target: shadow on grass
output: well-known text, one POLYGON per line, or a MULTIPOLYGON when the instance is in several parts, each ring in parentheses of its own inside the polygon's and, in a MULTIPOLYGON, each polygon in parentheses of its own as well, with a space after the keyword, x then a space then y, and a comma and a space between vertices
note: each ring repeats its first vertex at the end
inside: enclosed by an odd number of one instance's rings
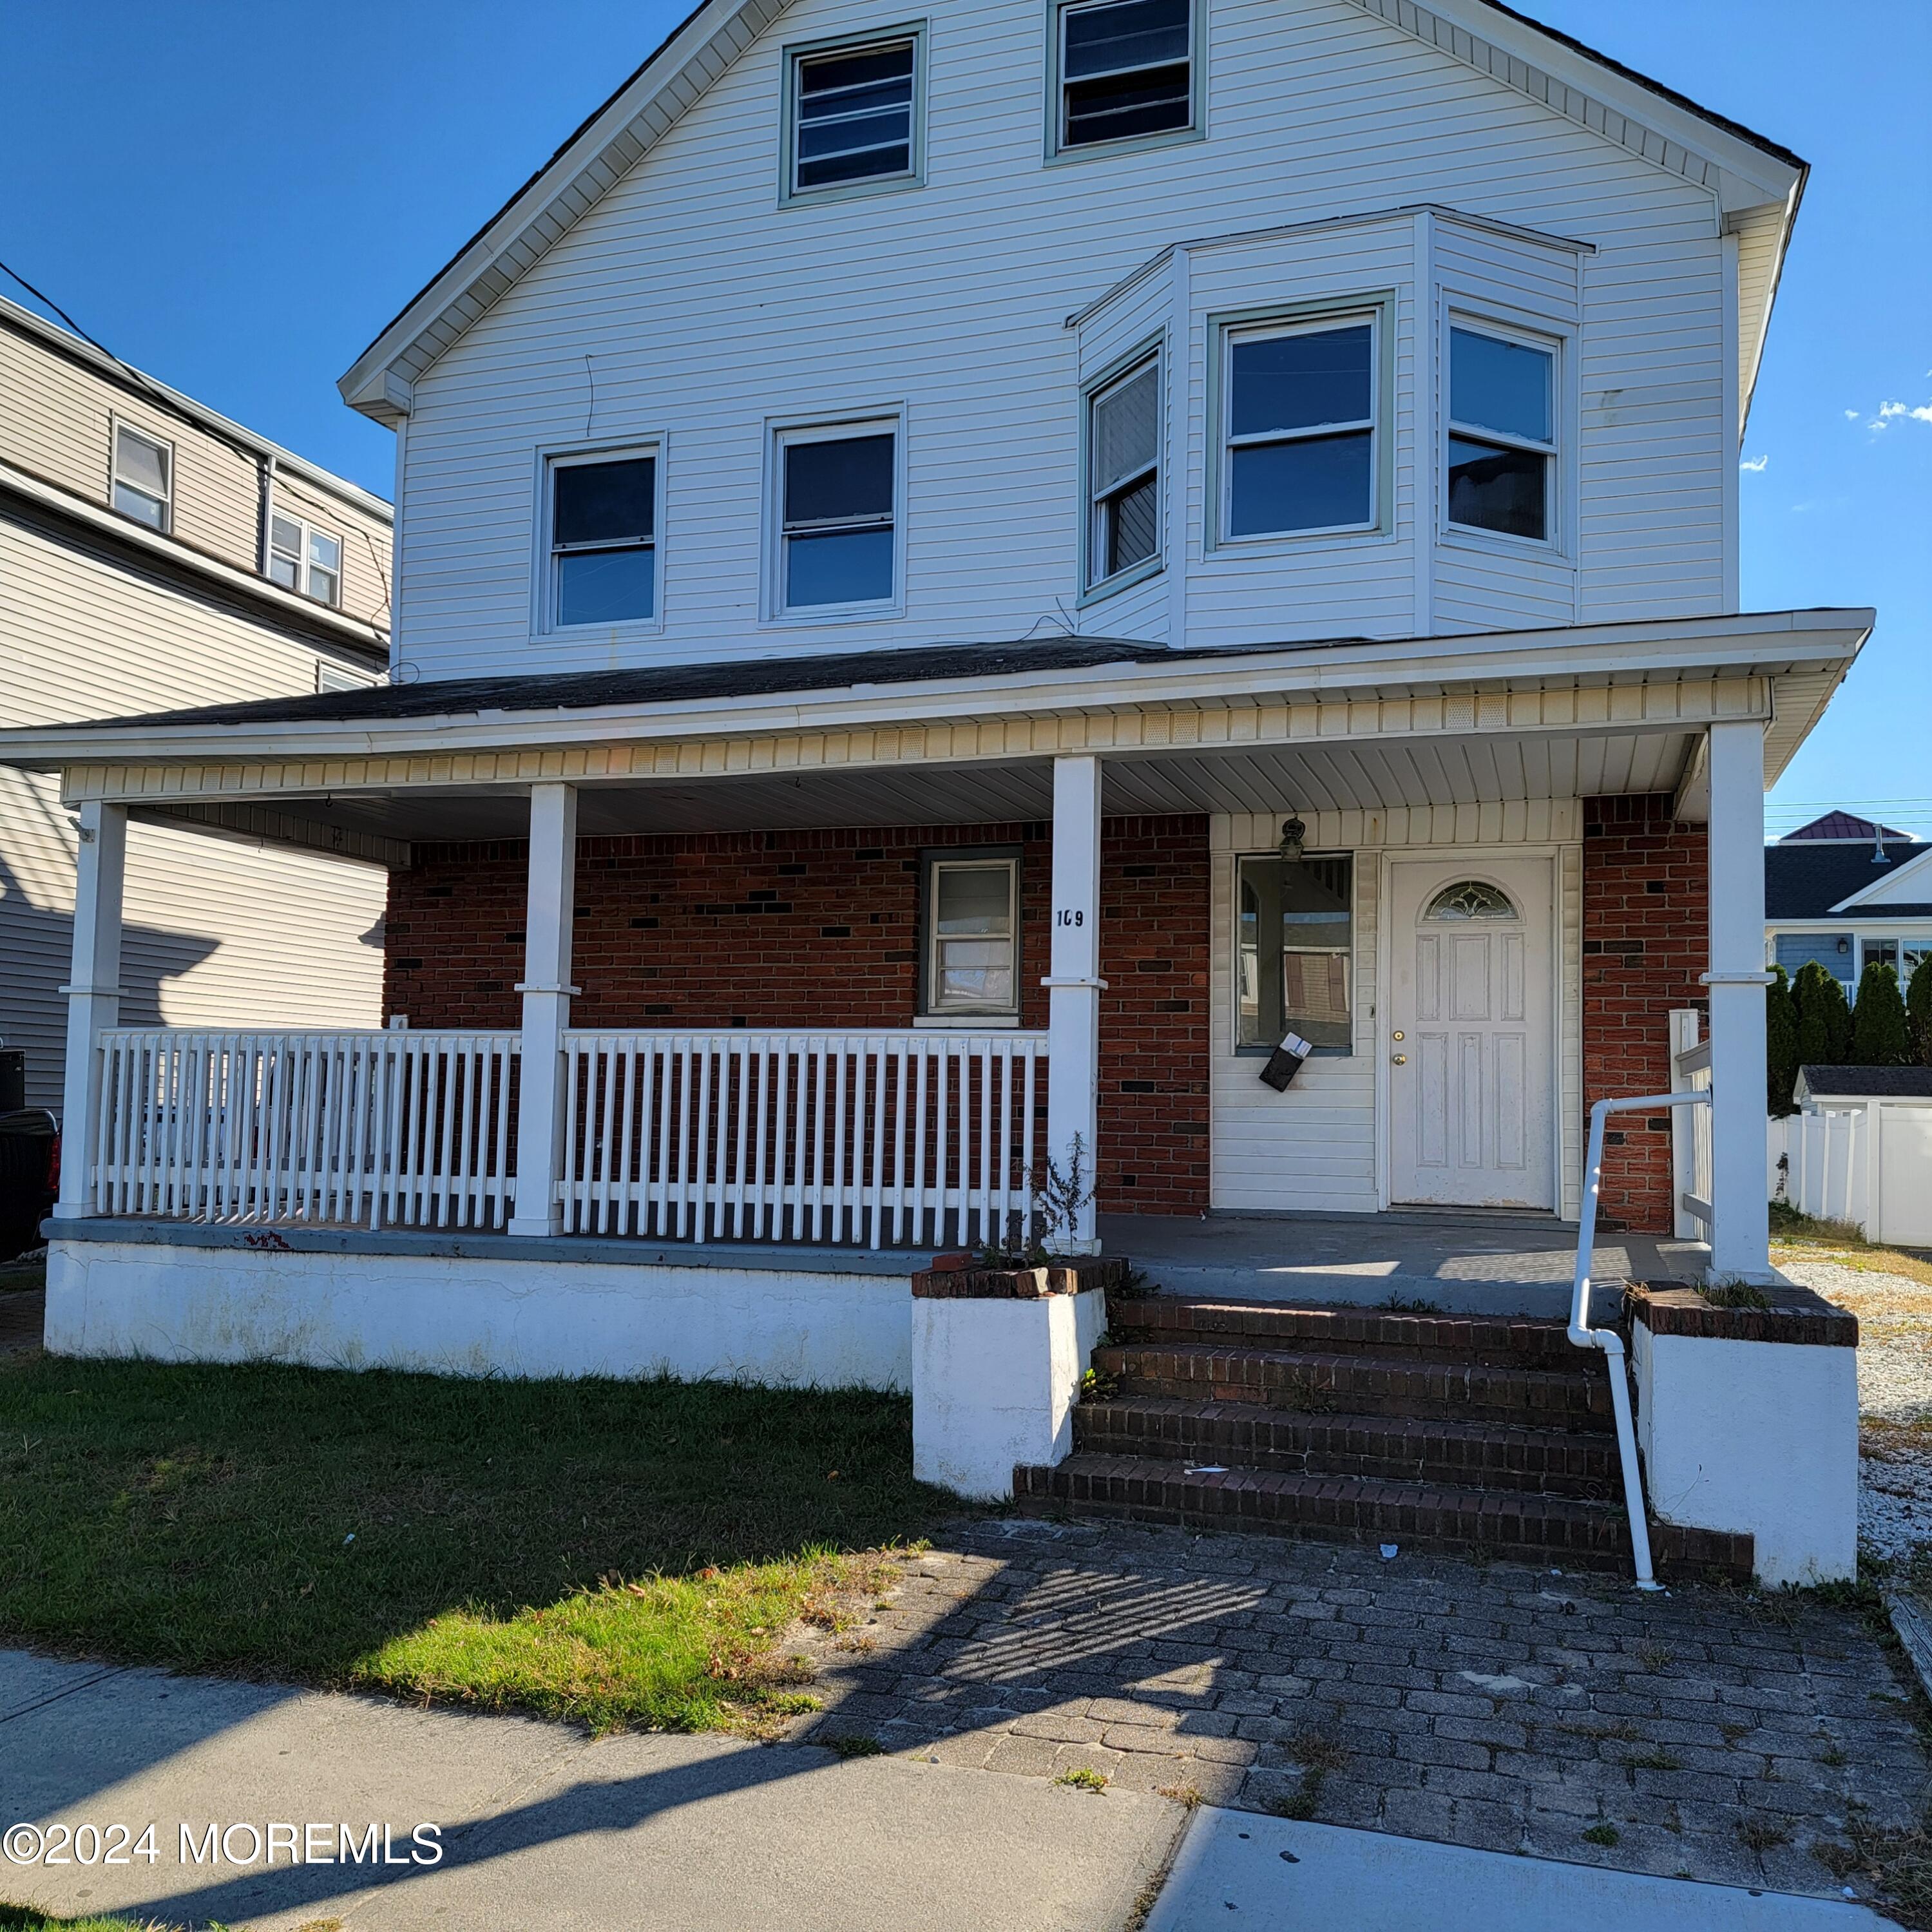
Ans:
POLYGON ((704 1729, 720 1721, 718 1660, 764 1647, 810 1590, 836 1580, 838 1553, 917 1538, 960 1502, 912 1478, 909 1402, 867 1391, 770 1390, 714 1382, 485 1380, 256 1365, 229 1368, 26 1356, 0 1362, 0 1638, 124 1663, 331 1684, 423 1691, 590 1720, 704 1729))

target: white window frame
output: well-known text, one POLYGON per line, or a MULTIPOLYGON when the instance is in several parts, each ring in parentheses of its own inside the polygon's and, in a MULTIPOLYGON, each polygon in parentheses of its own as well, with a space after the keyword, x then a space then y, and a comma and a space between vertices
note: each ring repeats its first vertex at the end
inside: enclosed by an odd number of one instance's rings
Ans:
MULTIPOLYGON (((1139 346, 1084 386, 1082 398, 1082 490, 1084 508, 1082 553, 1082 603, 1110 596, 1162 570, 1166 550, 1168 401, 1164 344, 1159 339, 1139 346), (1096 574, 1104 554, 1103 498, 1094 477, 1094 417, 1097 406, 1112 393, 1139 376, 1150 367, 1154 370, 1158 403, 1158 423, 1152 470, 1156 479, 1155 548, 1149 556, 1106 577, 1096 574)), ((1124 485, 1118 482, 1104 494, 1115 496, 1124 485)))
POLYGON ((532 557, 531 629, 533 640, 583 636, 592 632, 627 636, 654 634, 663 629, 667 575, 664 532, 668 438, 658 433, 618 442, 587 444, 578 442, 538 447, 534 490, 537 506, 532 557), (653 612, 650 617, 626 619, 610 625, 560 624, 556 620, 559 580, 555 566, 554 478, 557 470, 578 464, 646 458, 653 460, 653 534, 647 546, 655 554, 653 612))
MULTIPOLYGON (((1362 871, 1364 854, 1355 848, 1310 849, 1304 855, 1308 860, 1347 860, 1349 866, 1348 921, 1349 939, 1346 970, 1350 1039, 1346 1045, 1318 1044, 1312 1048, 1312 1058, 1352 1058, 1357 1057, 1356 1037, 1362 1013, 1359 973, 1366 941, 1362 934, 1362 871)), ((1230 962, 1228 1017, 1229 1053, 1234 1058, 1266 1058, 1275 1050, 1275 1041, 1244 1043, 1241 1040, 1242 950, 1241 882, 1243 866, 1250 861, 1278 860, 1280 848, 1234 852, 1229 859, 1230 962)))
POLYGON ((921 937, 920 1022, 925 1025, 970 1024, 1018 1024, 1022 994, 1019 858, 986 854, 942 853, 926 856, 922 884, 923 915, 921 937), (1007 1005, 940 1005, 937 991, 940 961, 940 936, 938 931, 938 884, 940 872, 948 870, 1004 870, 1008 878, 1013 999, 1007 1005))
MULTIPOLYGON (((146 426, 116 413, 110 413, 110 436, 108 497, 110 508, 144 528, 158 530, 160 534, 172 534, 176 496, 176 447, 172 440, 161 436, 146 426), (162 502, 162 520, 158 526, 147 524, 120 507, 116 494, 124 482, 119 468, 119 443, 124 430, 156 448, 162 454, 166 483, 162 502)), ((145 497, 152 494, 134 482, 126 480, 125 486, 145 497)))
POLYGON ((272 525, 278 520, 296 525, 301 533, 298 565, 298 580, 295 586, 280 586, 331 608, 341 609, 346 578, 347 544, 345 533, 316 523, 300 512, 271 502, 268 560, 265 560, 264 576, 274 581, 267 565, 276 554, 272 525), (336 594, 332 598, 320 597, 309 587, 308 579, 314 565, 308 551, 312 536, 320 534, 338 544, 338 560, 335 572, 336 594))
POLYGON ((782 50, 783 98, 779 166, 780 206, 811 204, 924 186, 926 178, 926 104, 928 22, 920 18, 894 26, 787 46, 782 50), (913 49, 909 168, 902 172, 814 187, 798 184, 796 145, 800 117, 800 70, 804 63, 823 56, 889 47, 910 41, 913 49))
POLYGON ((897 406, 850 415, 773 421, 767 424, 764 608, 766 622, 790 626, 877 620, 902 615, 905 607, 906 428, 904 409, 897 406), (785 450, 797 442, 842 440, 885 434, 893 436, 892 594, 889 598, 787 608, 785 536, 784 512, 785 450))
POLYGON ((1120 154, 1204 139, 1207 133, 1206 57, 1207 0, 1189 0, 1189 71, 1190 119, 1186 127, 1096 142, 1066 144, 1065 21, 1068 14, 1108 3, 1108 0, 1048 0, 1045 158, 1050 164, 1120 154))
POLYGON ((1381 305, 1374 305, 1226 322, 1220 328, 1216 431, 1218 442, 1214 544, 1217 549, 1378 533, 1383 530, 1384 314, 1381 305), (1272 430, 1236 437, 1232 432, 1234 351, 1242 343, 1319 333, 1366 323, 1370 329, 1370 411, 1368 417, 1288 430, 1272 430), (1275 531, 1232 534, 1234 456, 1236 449, 1316 440, 1366 430, 1370 436, 1368 515, 1364 520, 1275 531))
POLYGON ((1440 536, 1447 539, 1494 545, 1534 554, 1562 555, 1566 552, 1563 529, 1564 494, 1559 481, 1570 415, 1567 400, 1564 337, 1501 320, 1489 314, 1450 307, 1444 315, 1441 355, 1442 434, 1436 482, 1442 504, 1440 536), (1454 332, 1458 329, 1538 351, 1550 358, 1550 406, 1552 440, 1546 443, 1460 421, 1454 416, 1454 332), (1457 523, 1450 515, 1450 441, 1458 437, 1537 453, 1545 457, 1545 535, 1540 538, 1525 537, 1484 526, 1457 523))

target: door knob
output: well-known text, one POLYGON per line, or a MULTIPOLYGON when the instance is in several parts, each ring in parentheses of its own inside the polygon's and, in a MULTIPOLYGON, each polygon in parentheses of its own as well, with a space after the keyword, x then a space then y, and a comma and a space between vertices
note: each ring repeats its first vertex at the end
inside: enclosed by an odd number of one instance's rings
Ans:
POLYGON ((1394 1064, 1397 1066, 1406 1065, 1406 1054, 1398 1053, 1393 1056, 1394 1064))

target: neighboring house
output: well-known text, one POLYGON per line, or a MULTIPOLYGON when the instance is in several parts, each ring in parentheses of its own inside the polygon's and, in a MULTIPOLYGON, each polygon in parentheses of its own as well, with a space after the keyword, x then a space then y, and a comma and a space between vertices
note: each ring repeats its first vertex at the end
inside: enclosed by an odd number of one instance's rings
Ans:
MULTIPOLYGON (((75 716, 368 688, 387 667, 391 516, 388 505, 133 370, 29 310, 0 300, 0 726, 20 729, 75 716)), ((379 868, 311 855, 327 836, 277 842, 212 839, 190 826, 198 808, 144 809, 128 840, 122 1017, 134 1025, 367 1024, 379 1017, 383 876, 379 868)), ((76 822, 53 778, 0 767, 0 1040, 26 1051, 28 1104, 60 1108, 76 848, 76 822)))
MULTIPOLYGON (((1600 1199, 1606 1220, 1662 1234, 1691 1214, 1720 1277, 1768 1282, 1762 798, 1819 718, 1870 631, 1870 610, 1743 611, 1738 582, 1738 447, 1806 166, 1786 149, 1486 0, 986 0, 938 10, 845 0, 707 0, 380 333, 341 388, 398 437, 398 676, 389 686, 0 734, 0 759, 62 772, 85 826, 69 1080, 98 1156, 67 1168, 48 1307, 53 1346, 236 1350, 547 1372, 680 1371, 914 1388, 915 1466, 994 1493, 1065 1451, 1096 1295, 985 1301, 979 1275, 909 1291, 918 1256, 1041 1231, 1028 1182, 1047 1179, 1059 1250, 1093 1250, 1098 1208, 1162 1216, 1514 1210, 1556 1232, 1582 1204, 1590 1105, 1709 1084, 1711 1126, 1675 1175, 1668 1107, 1616 1117, 1600 1199), (111 1000, 112 860, 127 813, 162 802, 262 837, 349 838, 392 865, 383 1030, 354 1039, 128 1036, 111 1000), (1312 1044, 1285 1090, 1261 1078, 1288 1032, 1312 1044)), ((1722 1405, 1651 1394, 1651 1364, 1688 1360, 1674 1334, 1636 1364, 1651 1439, 1695 1450, 1671 1508, 1792 1487, 1739 1418, 1815 1421, 1831 1496, 1790 1535, 1726 1500, 1712 1528, 1756 1532, 1773 1580, 1848 1573, 1856 1420, 1843 1356, 1812 1415, 1808 1349, 1757 1350, 1722 1405)), ((1418 1467, 1524 1468, 1512 1441, 1416 1452, 1346 1523, 1488 1539, 1502 1516, 1416 1492, 1418 1467)), ((1539 1501, 1524 1546, 1602 1553, 1624 1534, 1600 1502, 1539 1501)), ((1327 1478, 1272 1474, 1241 1494, 1312 1496, 1327 1478)), ((1532 1419, 1561 1376, 1511 1381, 1532 1419)))
POLYGON ((1876 961, 1892 964, 1906 983, 1932 950, 1932 843, 1843 812, 1834 812, 1811 822, 1766 848, 1767 962, 1784 967, 1792 977, 1808 962, 1820 963, 1854 994, 1865 964, 1876 961))

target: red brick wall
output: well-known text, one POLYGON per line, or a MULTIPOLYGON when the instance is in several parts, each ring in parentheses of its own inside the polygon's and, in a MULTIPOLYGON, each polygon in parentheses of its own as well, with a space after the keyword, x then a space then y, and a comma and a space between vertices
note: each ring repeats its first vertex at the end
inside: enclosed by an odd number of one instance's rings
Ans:
MULTIPOLYGON (((583 991, 572 1016, 584 1026, 819 1027, 905 1024, 916 1010, 920 853, 937 846, 1018 845, 1022 851, 1021 985, 1024 1023, 1045 1026, 1051 848, 1046 826, 1035 824, 584 838, 579 845, 572 974, 583 991)), ((1108 819, 1103 827, 1101 1045, 1100 1204, 1152 1213, 1196 1213, 1208 1206, 1208 854, 1204 818, 1108 819)), ((422 1027, 513 1026, 518 1022, 526 848, 508 842, 418 847, 412 868, 391 877, 384 1007, 422 1027)))
MULTIPOLYGON (((1668 1046, 1670 1011, 1707 1004, 1698 976, 1708 968, 1707 838, 1705 827, 1674 822, 1670 794, 1607 796, 1585 801, 1582 867, 1582 1040, 1585 1108, 1600 1097, 1670 1091, 1672 1081, 1668 1046)), ((1604 1226, 1667 1235, 1672 1228, 1669 1120, 1662 1114, 1612 1117, 1608 1127, 1599 1213, 1604 1226)))

